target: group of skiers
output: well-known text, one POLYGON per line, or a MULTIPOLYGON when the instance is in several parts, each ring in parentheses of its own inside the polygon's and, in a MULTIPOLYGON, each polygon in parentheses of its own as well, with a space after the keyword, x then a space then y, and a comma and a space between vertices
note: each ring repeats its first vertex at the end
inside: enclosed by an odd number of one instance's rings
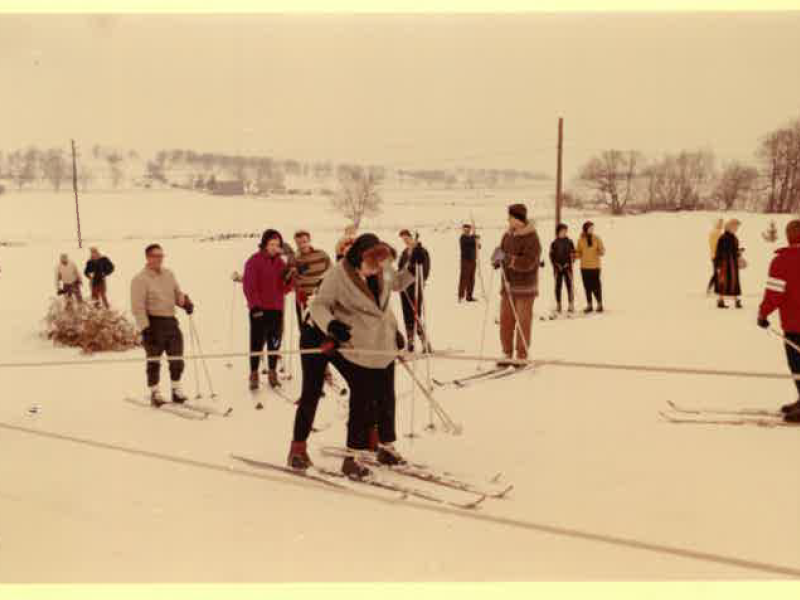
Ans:
MULTIPOLYGON (((87 261, 83 273, 89 280, 90 284, 92 301, 98 306, 103 305, 107 310, 110 306, 107 296, 107 285, 106 280, 114 271, 114 265, 109 258, 101 254, 97 247, 91 247, 90 252, 90 257, 87 261)), ((74 261, 69 258, 68 254, 62 253, 55 269, 55 283, 57 295, 64 295, 69 303, 74 299, 79 303, 83 302, 82 290, 83 280, 81 273, 74 261)))

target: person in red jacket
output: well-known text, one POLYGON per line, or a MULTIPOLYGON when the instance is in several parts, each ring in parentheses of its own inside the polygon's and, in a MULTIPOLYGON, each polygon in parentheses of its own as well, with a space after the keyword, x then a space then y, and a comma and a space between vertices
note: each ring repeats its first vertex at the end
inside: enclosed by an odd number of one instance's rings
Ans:
MULTIPOLYGON (((260 355, 266 342, 269 351, 280 350, 282 340, 284 301, 291 288, 290 280, 291 272, 282 256, 283 239, 279 231, 269 229, 264 232, 258 251, 246 262, 242 281, 244 293, 248 304, 250 320, 250 390, 258 390, 260 381, 259 375, 260 355)), ((268 358, 268 378, 271 387, 279 387, 279 383, 276 370, 278 357, 271 354, 268 358)))
MULTIPOLYGON (((770 325, 768 318, 775 310, 779 310, 786 343, 786 351, 790 370, 795 376, 800 375, 800 353, 797 349, 800 344, 800 220, 793 220, 787 226, 786 230, 789 246, 778 250, 771 264, 764 297, 759 310, 758 325, 766 329, 770 325)), ((798 392, 798 400, 781 408, 785 420, 789 422, 800 423, 800 380, 794 379, 798 392)))

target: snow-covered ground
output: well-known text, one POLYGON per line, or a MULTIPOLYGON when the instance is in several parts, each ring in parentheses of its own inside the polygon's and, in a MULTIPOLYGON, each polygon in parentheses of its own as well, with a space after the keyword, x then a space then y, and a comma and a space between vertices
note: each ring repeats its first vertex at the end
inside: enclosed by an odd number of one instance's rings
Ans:
MULTIPOLYGON (((209 362, 220 403, 235 407, 230 418, 193 422, 131 406, 121 399, 144 392, 141 364, 0 368, 0 582, 103 581, 463 580, 772 578, 800 572, 800 478, 797 468, 800 438, 796 429, 674 425, 661 422, 658 413, 671 398, 691 405, 774 408, 795 398, 789 381, 590 370, 545 366, 536 372, 460 390, 438 389, 435 397, 465 429, 460 437, 422 431, 429 417, 425 402, 399 374, 398 426, 402 451, 417 460, 477 477, 499 472, 516 487, 508 500, 487 500, 478 511, 457 513, 334 493, 292 477, 263 472, 261 478, 246 477, 228 455, 232 452, 283 463, 291 436, 294 408, 278 397, 257 413, 246 389, 247 367, 244 358, 209 362)), ((771 218, 742 214, 741 239, 751 266, 743 274, 745 310, 718 311, 703 292, 710 273, 706 235, 716 214, 660 214, 628 218, 592 217, 608 248, 603 278, 608 314, 598 318, 534 323, 533 346, 536 358, 775 372, 785 372, 783 348, 755 326, 756 307, 773 247, 760 238, 771 218)), ((196 320, 206 352, 246 351, 247 327, 243 299, 229 278, 255 249, 255 240, 200 241, 209 235, 280 228, 288 238, 298 226, 312 230, 316 244, 330 251, 344 224, 323 199, 222 198, 171 191, 85 195, 81 201, 85 244, 98 243, 118 266, 109 284, 112 304, 127 308, 129 279, 142 267, 145 243, 163 241, 168 263, 197 305, 196 320)), ((82 358, 75 350, 56 348, 36 335, 53 289, 53 269, 59 252, 68 251, 82 263, 86 253, 75 250, 73 197, 64 194, 8 193, 0 199, 0 242, 16 243, 0 249, 0 363, 82 358)), ((488 248, 500 240, 507 202, 550 197, 549 188, 496 194, 460 193, 419 195, 397 192, 389 197, 383 214, 365 224, 394 244, 399 227, 417 227, 434 260, 428 300, 431 337, 436 346, 477 352, 486 304, 456 305, 459 225, 474 216, 488 248)), ((322 400, 319 419, 333 425, 311 439, 312 448, 343 442, 342 408, 335 398, 322 400)), ((475 363, 435 360, 433 374, 442 379, 476 371, 475 363)), ((552 239, 552 207, 537 199, 534 216, 546 247, 552 239)), ((545 314, 552 305, 552 275, 544 269, 536 312, 545 314)), ((494 279, 486 353, 500 353, 494 318, 498 281, 494 279)), ((574 234, 585 216, 567 213, 574 234)), ((192 364, 186 371, 187 390, 194 392, 192 364)), ((492 276, 484 261, 486 286, 492 276)))

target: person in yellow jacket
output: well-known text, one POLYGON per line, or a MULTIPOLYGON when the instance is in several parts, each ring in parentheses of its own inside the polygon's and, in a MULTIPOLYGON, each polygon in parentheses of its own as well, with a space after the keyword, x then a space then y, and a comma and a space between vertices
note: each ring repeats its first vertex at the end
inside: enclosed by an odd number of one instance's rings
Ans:
POLYGON ((586 314, 594 312, 593 299, 597 300, 597 312, 602 313, 604 309, 603 306, 601 276, 601 258, 605 253, 605 248, 601 239, 594 234, 594 224, 590 221, 583 224, 583 232, 577 244, 575 255, 580 262, 582 279, 587 299, 587 306, 584 311, 586 314))
POLYGON ((724 231, 724 219, 718 219, 709 235, 709 247, 712 266, 712 275, 707 288, 707 293, 709 294, 716 288, 717 276, 717 272, 715 260, 716 258, 718 242, 724 231))

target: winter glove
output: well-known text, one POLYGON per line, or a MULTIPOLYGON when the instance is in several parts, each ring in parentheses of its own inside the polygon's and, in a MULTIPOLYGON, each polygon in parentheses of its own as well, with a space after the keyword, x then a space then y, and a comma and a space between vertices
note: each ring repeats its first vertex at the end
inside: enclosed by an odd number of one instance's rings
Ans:
POLYGON ((350 326, 334 318, 329 324, 327 330, 330 335, 339 343, 347 343, 351 338, 350 332, 351 328, 350 326))
POLYGON ((241 283, 243 279, 241 274, 237 272, 234 272, 231 277, 233 282, 241 283))
POLYGON ((60 296, 65 294, 66 292, 67 291, 62 288, 61 288, 57 290, 57 295, 60 296))
POLYGON ((396 333, 396 341, 397 349, 402 351, 403 350, 404 350, 406 346, 406 342, 405 338, 402 333, 398 330, 396 333))
POLYGON ((189 296, 185 295, 184 299, 183 308, 187 314, 188 315, 192 315, 194 311, 194 305, 189 296))
POLYGON ((335 339, 330 336, 326 336, 322 343, 320 347, 321 352, 327 356, 331 356, 335 351, 339 345, 335 339))
POLYGON ((757 322, 758 326, 764 329, 768 329, 770 327, 770 323, 768 319, 761 317, 760 316, 757 322))
POLYGON ((498 247, 494 252, 491 257, 492 265, 494 269, 499 269, 504 263, 506 259, 506 255, 502 248, 498 247))

